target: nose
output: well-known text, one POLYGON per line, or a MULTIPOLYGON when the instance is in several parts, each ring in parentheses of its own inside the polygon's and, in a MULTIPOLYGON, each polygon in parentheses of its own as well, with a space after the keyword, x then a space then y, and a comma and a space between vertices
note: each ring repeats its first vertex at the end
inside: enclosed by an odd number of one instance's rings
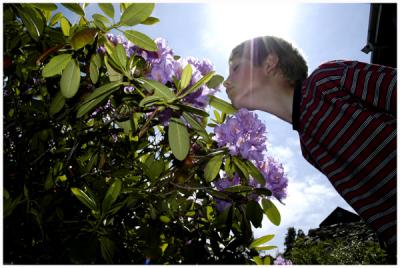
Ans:
POLYGON ((223 82, 224 87, 227 89, 231 88, 232 86, 231 82, 229 80, 229 78, 227 79, 223 82))

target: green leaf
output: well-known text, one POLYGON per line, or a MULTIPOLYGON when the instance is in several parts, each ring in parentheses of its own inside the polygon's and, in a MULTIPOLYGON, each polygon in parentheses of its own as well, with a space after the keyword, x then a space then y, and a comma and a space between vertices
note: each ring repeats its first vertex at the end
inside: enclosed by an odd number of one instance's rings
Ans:
POLYGON ((186 112, 182 112, 184 113, 182 114, 186 120, 195 131, 202 137, 207 141, 205 142, 210 142, 212 141, 205 129, 198 123, 196 119, 193 118, 193 116, 186 112))
POLYGON ((108 189, 105 196, 103 200, 102 206, 103 212, 104 213, 109 210, 118 197, 121 191, 122 186, 122 182, 118 179, 116 179, 108 189))
POLYGON ((131 119, 129 119, 127 120, 122 122, 116 121, 116 123, 119 127, 123 129, 125 134, 128 136, 132 129, 131 123, 131 119))
POLYGON ((62 54, 54 57, 45 65, 42 72, 42 76, 45 77, 51 77, 56 75, 61 74, 64 69, 68 64, 73 56, 70 54, 62 54))
POLYGON ((116 63, 120 66, 122 70, 126 70, 127 58, 126 52, 122 44, 117 44, 117 46, 115 48, 115 53, 113 53, 113 55, 117 62, 116 63))
POLYGON ((146 106, 153 105, 161 101, 165 101, 163 100, 165 99, 160 96, 156 96, 152 95, 151 96, 147 96, 140 101, 139 106, 142 107, 146 106))
POLYGON ((51 19, 50 22, 50 26, 54 26, 62 17, 64 17, 62 13, 60 12, 56 13, 51 19))
POLYGON ((123 75, 112 67, 111 66, 108 62, 108 58, 106 55, 104 58, 104 62, 106 66, 107 70, 107 73, 110 81, 113 82, 121 82, 123 79, 123 75))
POLYGON ((214 110, 214 112, 215 120, 218 122, 216 123, 222 124, 223 122, 222 118, 217 110, 214 110))
POLYGON ((209 96, 209 100, 210 100, 209 104, 213 107, 227 114, 235 114, 237 111, 237 109, 232 106, 233 105, 221 99, 214 96, 209 96))
POLYGON ((263 188, 257 188, 254 190, 255 194, 259 195, 270 196, 272 195, 272 193, 269 189, 263 188))
POLYGON ((114 18, 114 8, 112 4, 110 3, 99 3, 98 5, 100 8, 104 13, 105 14, 109 17, 112 18, 114 18))
POLYGON ((225 192, 242 193, 240 192, 249 192, 253 190, 253 187, 249 186, 241 185, 235 185, 224 189, 225 192))
POLYGON ((186 88, 189 84, 192 78, 192 69, 190 64, 187 64, 183 70, 182 72, 181 79, 179 83, 179 87, 181 90, 186 88))
POLYGON ((129 26, 133 26, 138 24, 144 21, 150 16, 153 11, 155 5, 153 4, 141 3, 134 3, 129 6, 123 13, 120 20, 120 23, 129 26))
POLYGON ((46 3, 36 3, 32 4, 32 5, 42 10, 53 11, 57 9, 57 5, 56 4, 46 3))
POLYGON ((64 107, 65 103, 65 98, 59 91, 53 99, 50 105, 49 110, 49 114, 52 116, 59 112, 64 107))
POLYGON ((248 171, 247 166, 244 161, 239 158, 235 156, 232 157, 233 162, 235 165, 244 176, 247 180, 249 176, 249 175, 248 171))
POLYGON ((254 262, 258 265, 263 265, 263 263, 262 259, 258 256, 255 256, 252 258, 254 262))
POLYGON ((88 44, 92 43, 95 39, 96 34, 97 36, 97 31, 94 29, 87 28, 76 32, 75 32, 71 38, 70 42, 72 46, 75 50, 77 50, 83 47, 88 44))
POLYGON ((157 81, 144 79, 138 79, 138 81, 142 82, 144 85, 149 87, 154 90, 154 92, 153 96, 158 96, 164 98, 167 102, 171 102, 175 100, 176 98, 175 94, 171 91, 172 90, 163 84, 157 81))
POLYGON ((78 62, 74 59, 72 59, 68 64, 64 70, 63 70, 60 82, 61 92, 65 98, 72 98, 77 92, 79 88, 80 84, 80 70, 78 62))
POLYGON ((214 217, 214 211, 212 207, 211 206, 207 206, 206 209, 206 217, 208 221, 213 221, 214 217))
POLYGON ((281 221, 281 217, 279 211, 276 207, 271 200, 267 199, 263 198, 265 199, 262 199, 262 204, 264 212, 272 223, 277 226, 279 226, 281 221))
POLYGON ((250 250, 252 248, 254 248, 267 242, 273 239, 275 235, 267 235, 263 236, 254 240, 249 246, 250 250))
POLYGON ((26 28, 27 29, 30 36, 37 41, 38 41, 42 34, 46 23, 39 11, 28 6, 21 6, 23 7, 18 7, 17 10, 18 14, 26 28))
POLYGON ((65 17, 61 17, 60 19, 60 23, 62 31, 64 35, 64 36, 68 36, 70 35, 70 31, 71 27, 70 23, 65 17))
POLYGON ((228 200, 230 199, 228 195, 222 192, 218 191, 216 191, 211 189, 206 191, 208 192, 208 193, 214 197, 224 200, 228 200))
POLYGON ((140 32, 132 30, 128 30, 124 32, 126 38, 133 43, 138 46, 148 51, 157 51, 158 49, 157 45, 156 44, 153 39, 152 39, 146 35, 140 32))
POLYGON ((251 222, 255 228, 259 228, 262 227, 263 211, 258 202, 254 201, 255 200, 251 200, 247 203, 246 208, 246 215, 247 217, 251 222))
POLYGON ((164 223, 169 223, 170 222, 170 218, 168 216, 162 215, 158 218, 164 223))
POLYGON ((119 82, 113 82, 108 84, 107 84, 95 90, 84 102, 79 108, 77 112, 77 118, 81 117, 96 107, 107 98, 110 94, 119 89, 119 86, 123 83, 119 82))
POLYGON ((229 157, 226 157, 225 166, 225 171, 228 177, 232 178, 234 176, 235 170, 234 165, 233 165, 231 156, 227 156, 229 157))
POLYGON ((187 105, 182 103, 175 103, 174 105, 180 108, 180 110, 185 111, 192 114, 196 114, 201 116, 203 117, 207 117, 210 115, 207 112, 201 109, 196 108, 192 106, 187 105))
POLYGON ((131 4, 132 3, 120 3, 120 12, 123 13, 131 4))
POLYGON ((223 76, 217 74, 213 76, 207 83, 207 87, 211 88, 215 88, 219 86, 224 80, 223 76))
POLYGON ((158 179, 160 175, 164 172, 165 166, 164 162, 161 160, 159 160, 155 159, 154 155, 150 155, 146 160, 144 164, 144 172, 152 181, 158 179))
POLYGON ((148 25, 153 25, 159 22, 160 20, 158 18, 152 17, 148 17, 147 19, 141 22, 141 24, 148 25))
POLYGON ((86 103, 90 101, 103 96, 106 95, 108 96, 112 91, 113 93, 113 89, 116 89, 124 83, 121 82, 113 82, 106 84, 94 90, 94 92, 86 99, 85 99, 84 103, 86 103))
POLYGON ((95 200, 88 196, 85 192, 78 188, 71 188, 72 193, 86 206, 90 209, 95 211, 97 210, 97 206, 95 200))
POLYGON ((107 24, 111 24, 110 20, 106 17, 100 14, 93 14, 92 17, 95 20, 102 21, 100 22, 107 24))
POLYGON ((271 265, 272 261, 271 256, 265 256, 263 261, 263 265, 271 265))
POLYGON ((251 161, 247 160, 246 161, 247 167, 250 174, 256 181, 258 183, 262 185, 266 184, 265 183, 265 179, 262 173, 261 172, 251 161))
POLYGON ((101 66, 101 59, 100 55, 96 53, 97 54, 92 55, 90 62, 89 70, 90 72, 90 77, 93 84, 96 84, 98 80, 99 76, 99 70, 101 66))
POLYGON ((169 144, 171 148, 172 152, 176 159, 180 160, 181 161, 185 159, 189 151, 190 144, 189 137, 186 126, 184 124, 180 119, 172 117, 169 122, 168 137, 169 144))
POLYGON ((213 181, 218 174, 221 168, 223 157, 224 159, 224 155, 220 154, 215 156, 210 159, 205 167, 204 172, 205 179, 209 182, 213 181))
POLYGON ((186 91, 185 92, 185 93, 180 96, 181 98, 184 97, 193 92, 206 83, 211 79, 215 72, 213 71, 210 72, 204 76, 191 87, 186 91))
POLYGON ((75 3, 62 3, 63 6, 75 13, 81 16, 85 16, 84 10, 82 8, 79 4, 75 3))
POLYGON ((112 264, 115 251, 115 245, 113 241, 107 237, 103 236, 100 236, 99 239, 101 252, 102 256, 104 259, 108 264, 112 264))
POLYGON ((107 28, 103 22, 98 20, 99 19, 94 19, 94 21, 93 21, 97 28, 101 30, 102 31, 106 32, 107 30, 107 28))

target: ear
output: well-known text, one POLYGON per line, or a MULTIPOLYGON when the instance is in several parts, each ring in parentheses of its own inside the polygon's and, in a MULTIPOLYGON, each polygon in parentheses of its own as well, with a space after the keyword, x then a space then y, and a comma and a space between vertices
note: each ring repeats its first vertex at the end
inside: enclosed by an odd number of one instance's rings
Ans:
POLYGON ((265 74, 270 74, 275 72, 276 71, 279 60, 278 56, 275 54, 270 53, 264 61, 263 65, 265 74))

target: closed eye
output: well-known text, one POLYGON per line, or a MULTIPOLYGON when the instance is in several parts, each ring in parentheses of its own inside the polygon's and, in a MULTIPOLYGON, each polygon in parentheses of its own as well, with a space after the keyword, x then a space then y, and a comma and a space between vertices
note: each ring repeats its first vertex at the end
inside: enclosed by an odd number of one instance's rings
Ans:
POLYGON ((239 68, 239 64, 238 64, 233 67, 233 71, 235 71, 239 68))

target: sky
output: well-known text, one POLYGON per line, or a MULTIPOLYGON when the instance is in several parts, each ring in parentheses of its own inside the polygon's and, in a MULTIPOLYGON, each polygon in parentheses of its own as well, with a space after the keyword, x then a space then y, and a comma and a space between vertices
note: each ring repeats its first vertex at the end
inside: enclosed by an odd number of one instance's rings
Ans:
MULTIPOLYGON (((347 59, 370 62, 370 55, 361 52, 367 41, 370 4, 360 3, 299 3, 295 2, 253 1, 237 2, 231 3, 157 3, 152 16, 159 18, 160 22, 152 26, 140 25, 131 28, 140 31, 153 38, 163 37, 176 54, 185 57, 207 58, 214 64, 216 72, 226 78, 228 74, 228 59, 231 49, 241 42, 252 37, 263 35, 273 35, 281 37, 293 43, 307 59, 310 74, 319 64, 330 60, 347 59)), ((335 190, 327 178, 304 159, 301 153, 298 133, 292 129, 291 125, 272 115, 262 112, 256 112, 267 128, 268 149, 266 154, 272 156, 283 164, 288 180, 287 198, 283 201, 285 205, 275 202, 281 214, 282 220, 280 226, 273 226, 265 216, 261 228, 254 229, 255 238, 268 234, 277 235, 270 243, 279 249, 268 253, 276 254, 284 251, 284 238, 289 227, 302 230, 307 234, 309 229, 318 228, 319 224, 338 206, 348 210, 355 212, 335 190)), ((96 4, 92 3, 87 9, 86 14, 90 17, 93 12, 99 12, 96 4)), ((228 101, 227 96, 223 90, 216 95, 228 101)), ((66 16, 75 18, 67 9, 66 16)))

